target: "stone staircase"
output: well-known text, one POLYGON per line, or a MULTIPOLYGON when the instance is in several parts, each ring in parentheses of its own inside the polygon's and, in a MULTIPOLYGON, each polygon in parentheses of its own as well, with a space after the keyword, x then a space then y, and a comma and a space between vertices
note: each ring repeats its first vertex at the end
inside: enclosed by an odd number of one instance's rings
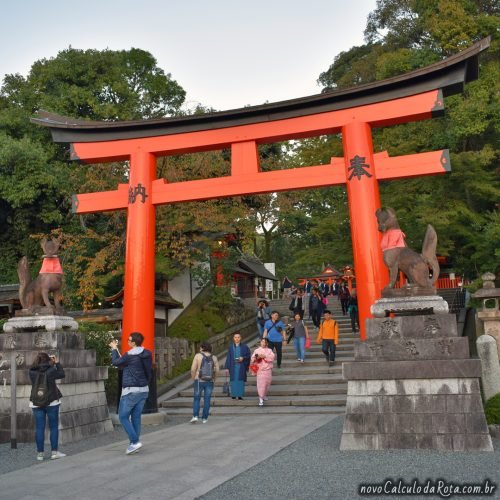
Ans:
MULTIPOLYGON (((353 361, 353 342, 360 335, 351 333, 349 316, 342 316, 340 305, 336 298, 329 298, 330 302, 328 307, 339 324, 339 340, 335 364, 329 367, 321 350, 321 346, 315 343, 316 330, 310 321, 306 318, 312 341, 311 348, 307 351, 304 365, 297 361, 294 346, 290 344, 283 347, 283 358, 281 370, 274 368, 272 384, 268 393, 269 398, 264 407, 257 407, 258 400, 255 377, 249 375, 244 400, 234 400, 222 393, 222 386, 226 379, 223 375, 218 377, 212 398, 211 415, 280 414, 312 414, 316 413, 343 414, 345 411, 347 384, 342 378, 342 361, 353 361)), ((160 403, 160 410, 173 415, 191 415, 193 396, 192 382, 187 382, 174 393, 160 403)), ((271 309, 279 311, 283 316, 289 314, 288 308, 289 300, 280 300, 271 302, 271 309)), ((255 345, 250 345, 252 352, 255 345)), ((225 360, 221 359, 221 366, 225 360)))

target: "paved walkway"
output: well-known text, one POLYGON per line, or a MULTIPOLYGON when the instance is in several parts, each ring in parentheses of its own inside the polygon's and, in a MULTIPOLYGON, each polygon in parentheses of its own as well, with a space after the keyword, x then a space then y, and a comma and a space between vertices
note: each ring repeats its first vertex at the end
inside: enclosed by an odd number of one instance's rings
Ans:
POLYGON ((25 469, 0 475, 0 498, 17 499, 63 499, 71 497, 81 499, 194 499, 274 454, 297 439, 327 423, 332 417, 327 415, 316 416, 242 417, 238 419, 218 417, 210 419, 207 424, 183 424, 143 435, 142 440, 144 447, 137 455, 126 456, 124 452, 127 445, 125 441, 108 445, 55 461, 46 461, 30 468, 28 476, 25 469))
MULTIPOLYGON (((262 415, 264 416, 212 417, 207 424, 182 424, 143 435, 144 448, 137 455, 125 456, 126 441, 110 444, 53 462, 49 461, 0 476, 0 499, 66 499, 72 497, 80 499, 188 499, 201 498, 205 500, 288 499, 357 499, 359 483, 382 483, 385 479, 402 480, 409 485, 415 478, 420 482, 442 479, 448 483, 482 483, 487 479, 500 487, 500 439, 494 440, 495 453, 452 453, 406 450, 375 452, 340 452, 339 447, 343 418, 329 415, 262 415)), ((422 496, 394 495, 390 498, 425 498, 422 496)), ((489 498, 500 498, 499 489, 489 498)), ((479 498, 473 495, 456 498, 479 498)))

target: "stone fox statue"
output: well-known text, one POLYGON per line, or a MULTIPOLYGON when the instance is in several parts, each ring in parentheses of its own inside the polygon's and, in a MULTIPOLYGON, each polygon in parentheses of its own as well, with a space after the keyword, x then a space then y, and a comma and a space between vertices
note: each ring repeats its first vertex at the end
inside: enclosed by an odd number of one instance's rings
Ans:
POLYGON ((381 243, 384 261, 388 268, 390 273, 390 281, 388 287, 393 288, 396 282, 399 269, 407 276, 410 285, 415 285, 428 288, 433 286, 439 275, 440 270, 436 255, 437 235, 433 227, 428 224, 422 248, 422 253, 420 254, 407 247, 404 240, 405 236, 401 230, 394 210, 390 208, 378 209, 375 214, 378 222, 378 230, 384 234, 381 243), (429 266, 432 270, 432 278, 429 277, 429 266))
POLYGON ((39 313, 45 307, 50 309, 57 314, 62 311, 61 305, 63 277, 63 271, 57 254, 60 244, 60 240, 56 239, 52 240, 48 240, 44 238, 41 242, 41 246, 44 251, 44 258, 41 270, 37 278, 32 281, 27 257, 25 256, 20 259, 18 266, 18 273, 20 285, 19 290, 19 296, 23 309, 28 312, 39 313), (49 300, 49 293, 52 293, 54 300, 54 307, 49 300))

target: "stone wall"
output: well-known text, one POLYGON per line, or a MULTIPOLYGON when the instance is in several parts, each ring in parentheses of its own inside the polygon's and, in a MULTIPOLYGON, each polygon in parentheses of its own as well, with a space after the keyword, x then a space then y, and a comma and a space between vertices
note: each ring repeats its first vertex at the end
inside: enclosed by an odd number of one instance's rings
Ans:
MULTIPOLYGON (((114 429, 109 414, 104 386, 104 382, 108 375, 108 367, 96 367, 96 351, 84 349, 85 341, 84 333, 59 331, 50 332, 43 331, 37 332, 3 333, 0 337, 0 359, 10 357, 10 352, 13 348, 16 353, 17 368, 16 373, 17 439, 20 442, 34 442, 34 423, 32 411, 29 407, 29 398, 31 391, 31 382, 29 376, 29 368, 37 354, 42 351, 56 354, 65 370, 65 378, 57 382, 63 395, 60 411, 59 440, 62 444, 109 431, 114 429)), ((0 442, 10 442, 10 385, 0 398, 0 442)), ((2 372, 2 376, 10 383, 10 370, 2 372)))

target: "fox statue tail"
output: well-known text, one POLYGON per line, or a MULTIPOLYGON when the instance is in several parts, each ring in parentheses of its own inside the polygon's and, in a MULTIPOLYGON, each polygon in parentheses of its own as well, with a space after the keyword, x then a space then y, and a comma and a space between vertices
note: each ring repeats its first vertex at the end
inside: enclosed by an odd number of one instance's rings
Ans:
POLYGON ((427 228, 423 243, 421 255, 428 266, 432 268, 432 273, 431 286, 433 286, 437 280, 439 276, 440 272, 440 267, 436 256, 437 240, 437 235, 432 225, 428 225, 427 228))
POLYGON ((20 259, 17 269, 20 284, 19 289, 19 298, 23 309, 27 309, 26 294, 26 290, 28 286, 32 280, 29 268, 28 260, 26 256, 25 256, 20 259))

